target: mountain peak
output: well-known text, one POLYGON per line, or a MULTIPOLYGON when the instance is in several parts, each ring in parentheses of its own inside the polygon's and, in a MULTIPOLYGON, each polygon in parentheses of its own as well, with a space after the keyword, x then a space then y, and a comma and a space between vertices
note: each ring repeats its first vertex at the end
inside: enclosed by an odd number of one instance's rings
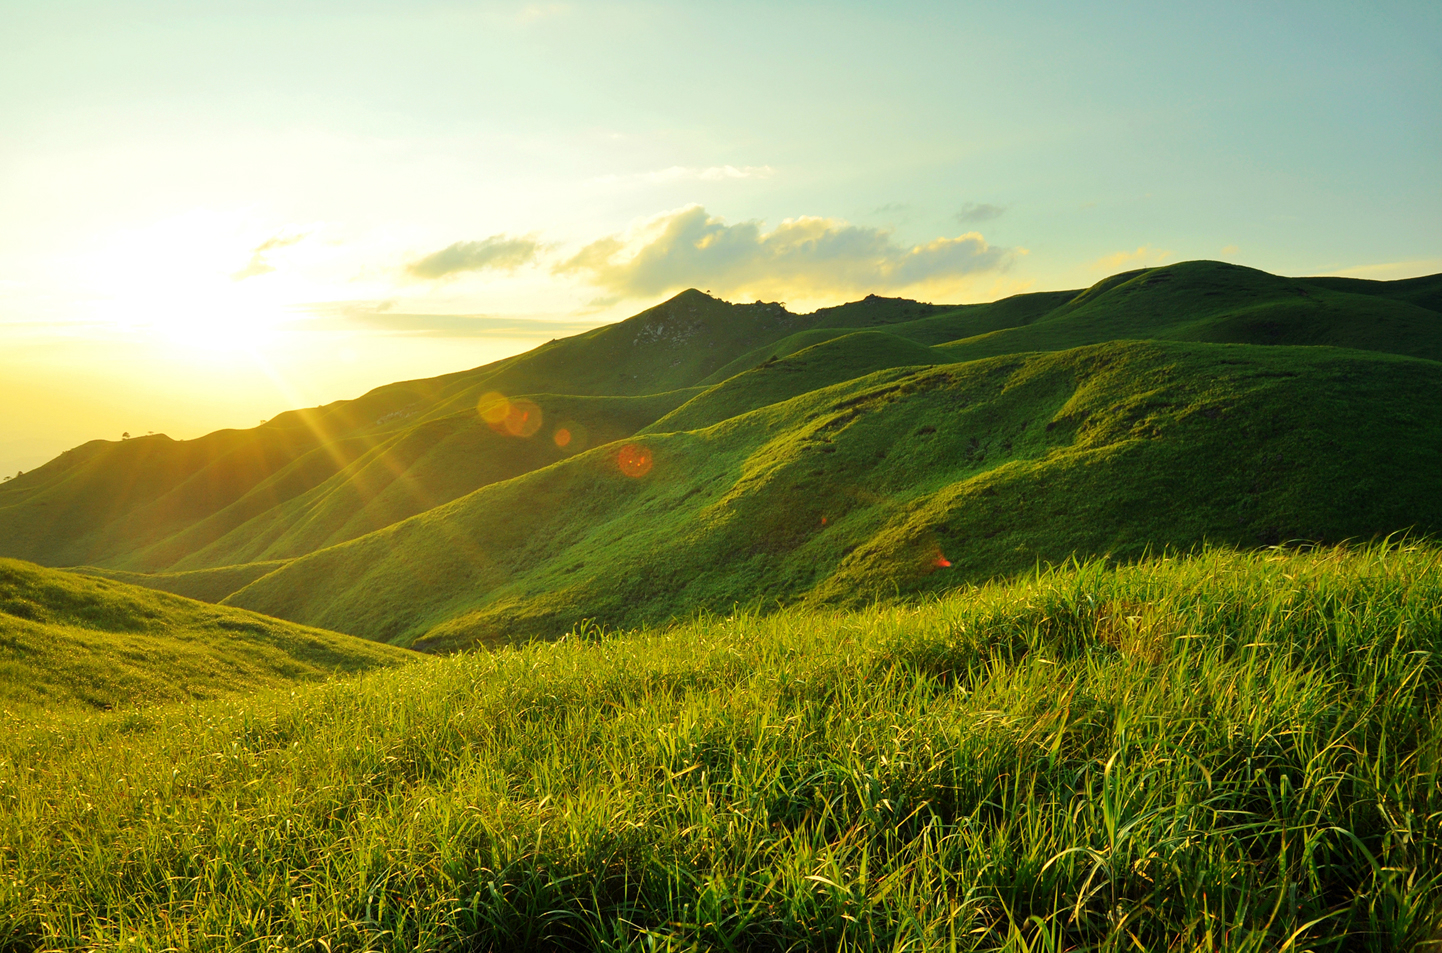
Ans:
POLYGON ((662 304, 694 304, 704 301, 716 303, 728 303, 723 300, 712 295, 694 288, 689 288, 668 299, 662 304))

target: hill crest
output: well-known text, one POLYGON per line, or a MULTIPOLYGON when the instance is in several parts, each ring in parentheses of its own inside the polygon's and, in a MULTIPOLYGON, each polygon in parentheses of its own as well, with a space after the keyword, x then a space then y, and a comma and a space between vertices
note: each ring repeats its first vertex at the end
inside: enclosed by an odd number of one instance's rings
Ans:
MULTIPOLYGON (((628 535, 666 511, 681 519, 650 545, 656 553, 687 539, 699 547, 672 567, 655 567, 656 586, 630 597, 654 617, 719 598, 790 598, 819 586, 834 553, 798 573, 791 566, 736 570, 798 531, 774 513, 808 513, 823 498, 860 515, 844 532, 834 510, 825 525, 848 559, 880 553, 866 571, 897 591, 910 572, 887 538, 908 539, 946 492, 959 501, 984 485, 997 495, 1034 462, 1017 448, 1043 445, 1077 463, 1075 492, 1122 453, 1142 453, 1132 437, 1090 446, 1102 409, 1063 411, 1038 395, 1024 414, 1020 394, 1073 393, 1101 353, 1134 368, 1135 377, 1098 389, 1119 407, 1152 407, 1174 384, 1138 390, 1163 367, 1184 367, 1190 402, 1213 380, 1210 409, 1225 416, 1228 401, 1272 401, 1279 420, 1294 414, 1281 395, 1322 406, 1334 396, 1314 389, 1338 366, 1354 368, 1334 386, 1383 418, 1401 420, 1383 379, 1399 394, 1429 374, 1404 360, 1442 367, 1442 314, 1425 306, 1441 300, 1442 275, 1396 283, 1282 277, 1225 263, 1196 261, 1113 275, 1082 291, 1027 293, 981 305, 938 305, 874 295, 805 315, 775 302, 730 303, 691 288, 629 318, 479 368, 374 389, 360 398, 284 414, 257 428, 177 442, 162 436, 86 444, 0 488, 0 553, 56 565, 88 565, 117 578, 212 599, 271 590, 306 566, 404 535, 429 521, 453 519, 480 499, 507 499, 510 510, 482 517, 465 543, 441 531, 456 551, 474 553, 479 538, 490 566, 515 565, 485 583, 498 631, 551 630, 588 598, 609 605, 628 535), (563 555, 516 531, 538 506, 563 521, 546 529, 582 548, 552 567, 536 563, 563 555), (607 515, 620 488, 640 486, 615 468, 624 454, 645 461, 650 484, 674 488, 607 515), (1236 366, 1271 366, 1291 390, 1276 393, 1235 375, 1236 366), (772 540, 740 546, 731 536, 740 513, 772 540), (892 430, 868 436, 859 458, 849 440, 877 412, 892 430), (665 455, 674 448, 690 470, 667 472, 665 455), (780 459, 790 487, 781 492, 770 475, 780 459), (910 406, 914 420, 886 416, 897 401, 910 406), (990 375, 1007 382, 998 393, 974 383, 990 375), (963 420, 990 421, 989 428, 965 431, 963 420), (711 584, 730 571, 740 582, 711 584)), ((1218 486, 1243 534, 1178 514, 1146 524, 1155 544, 1234 538, 1252 544, 1297 530, 1331 538, 1343 523, 1278 496, 1264 516, 1243 512, 1255 492, 1218 486)), ((1105 549, 1096 534, 1051 537, 1034 527, 1008 551, 983 533, 965 538, 974 555, 947 561, 972 573, 1013 564, 1021 551, 1065 556, 1063 544, 1105 549)), ((1211 467, 1188 456, 1210 446, 1203 427, 1189 452, 1148 456, 1110 479, 1138 490, 1154 478, 1148 467, 1211 467)), ((1362 535, 1433 526, 1425 506, 1407 520, 1397 508, 1363 508, 1370 519, 1346 524, 1362 535)), ((1353 485, 1372 479, 1350 436, 1324 421, 1306 424, 1356 468, 1353 485)), ((1297 477, 1341 491, 1345 478, 1312 446, 1297 477)), ((1204 453, 1263 447, 1277 435, 1259 425, 1204 453)), ((382 616, 358 609, 355 616, 296 615, 357 633, 382 616)), ((1058 522, 1119 518, 1078 501, 1056 513, 1058 522)), ((425 631, 378 622, 371 635, 418 637, 425 631)), ((1424 457, 1442 441, 1426 428, 1412 435, 1424 457)), ((1411 500, 1415 473, 1381 496, 1411 500)), ((466 613, 466 590, 439 594, 466 613)), ((1410 397, 1418 408, 1439 397, 1424 388, 1410 397)), ((379 587, 363 595, 382 602, 395 597, 379 587)), ((267 609, 285 615, 288 597, 267 609)), ((428 560, 459 559, 438 549, 428 560)))

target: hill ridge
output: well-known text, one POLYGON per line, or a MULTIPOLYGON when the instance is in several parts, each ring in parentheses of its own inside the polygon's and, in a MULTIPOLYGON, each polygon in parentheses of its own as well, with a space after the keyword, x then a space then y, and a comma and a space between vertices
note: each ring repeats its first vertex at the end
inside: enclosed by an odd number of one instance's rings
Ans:
POLYGON ((0 712, 24 719, 208 698, 323 679, 340 672, 358 672, 408 661, 414 656, 371 641, 291 623, 235 608, 219 606, 121 582, 48 568, 0 557, 0 712))
POLYGON ((300 557, 227 597, 228 604, 435 648, 563 631, 583 616, 625 627, 760 599, 844 601, 981 580, 1075 552, 1119 555, 1207 540, 1263 546, 1290 538, 1332 540, 1413 526, 1435 532, 1442 522, 1432 474, 1442 463, 1438 424, 1418 421, 1414 409, 1442 394, 1442 366, 1425 360, 1318 349, 1150 342, 1119 342, 1051 354, 1014 355, 968 364, 883 371, 765 406, 701 429, 639 437, 655 465, 645 481, 628 479, 606 447, 490 487, 347 544, 300 557), (1355 439, 1368 415, 1384 422, 1392 438, 1385 445, 1355 439), (1209 454, 1216 469, 1196 471, 1176 463, 1209 454), (1220 357, 1232 389, 1216 392, 1213 371, 1220 357), (1291 406, 1298 377, 1308 385, 1305 406, 1291 406), (1351 472, 1365 459, 1371 476, 1359 484, 1351 472))
MULTIPOLYGON (((947 537, 950 503, 916 496, 933 483, 982 512, 991 504, 971 492, 1022 493, 1014 440, 1041 441, 1077 465, 1073 490, 1107 497, 1108 487, 1083 489, 1101 471, 1133 489, 1156 482, 1155 467, 1211 467, 1196 455, 1264 445, 1276 435, 1257 427, 1214 448, 1200 429, 1190 450, 1143 452, 1137 435, 1112 434, 1112 449, 1087 456, 1081 448, 1113 410, 1024 409, 1009 392, 974 389, 986 375, 1039 375, 1058 386, 1101 353, 1134 369, 1135 378, 1102 387, 1116 407, 1147 407, 1176 382, 1142 386, 1167 366, 1187 381, 1184 403, 1220 387, 1210 406, 1225 418, 1227 400, 1262 401, 1357 470, 1343 475, 1311 444, 1296 476, 1343 498, 1375 469, 1350 436, 1289 406, 1287 399, 1325 406, 1334 395, 1316 389, 1341 366, 1353 369, 1329 386, 1392 422, 1385 467, 1408 458, 1426 474, 1442 438, 1407 421, 1395 398, 1405 392, 1424 417, 1439 397, 1417 383, 1442 361, 1441 275, 1395 282, 1283 277, 1223 262, 1193 261, 1120 273, 1079 291, 1031 292, 984 304, 938 305, 877 295, 800 315, 775 302, 731 303, 690 288, 628 318, 478 368, 375 388, 355 400, 287 412, 256 428, 177 442, 160 435, 120 443, 92 441, 0 487, 0 554, 62 564, 213 599, 272 592, 378 532, 388 539, 463 511, 485 493, 509 499, 510 512, 424 558, 448 562, 481 551, 495 578, 437 597, 471 614, 470 593, 492 593, 475 629, 484 639, 557 629, 589 598, 609 606, 624 584, 627 536, 673 512, 677 522, 651 544, 656 553, 683 541, 695 551, 668 568, 637 552, 656 580, 631 596, 647 620, 729 596, 783 600, 830 591, 821 576, 836 569, 853 589, 925 587, 895 545, 917 545, 906 525, 973 554, 944 555, 956 579, 1019 563, 1003 540, 1030 552, 1065 556, 1063 542, 1095 552, 1102 538, 1084 526, 1052 537, 1035 526, 947 537), (777 513, 806 513, 824 498, 855 514, 845 556, 876 579, 843 571, 834 552, 804 571, 752 563, 798 531, 777 513), (546 525, 579 549, 562 565, 541 565, 564 554, 516 533, 536 507, 553 509, 566 524, 546 525), (777 539, 736 549, 731 515, 707 507, 722 497, 744 506, 748 520, 777 539), (624 488, 669 482, 670 490, 593 522, 624 488), (853 425, 877 414, 893 429, 865 437, 869 458, 854 457, 853 425), (758 424, 774 428, 768 448, 721 439, 758 424), (769 457, 790 460, 784 493, 756 466, 769 457), (1235 368, 1264 366, 1290 385, 1273 391, 1235 368), (1138 462, 1132 470, 1110 471, 1123 444, 1138 462), (825 403, 835 391, 859 402, 842 411, 825 403), (991 421, 958 444, 963 420, 991 421), (990 475, 970 488, 969 466, 978 460, 990 475), (672 448, 691 471, 664 473, 672 448), (907 403, 915 419, 887 417, 896 402, 907 403), (696 456, 707 445, 733 463, 696 456), (1394 443, 1403 432, 1418 444, 1409 451, 1394 443)), ((1296 499, 1272 499, 1270 516, 1232 515, 1248 534, 1221 530, 1213 505, 1178 499, 1214 520, 1190 521, 1184 512, 1146 524, 1158 543, 1197 542, 1209 533, 1253 545, 1294 531, 1331 539, 1344 523, 1362 535, 1436 526, 1424 501, 1410 519, 1395 505, 1359 508, 1369 520, 1340 521, 1296 499)), ((356 605, 352 618, 306 609, 303 618, 367 635, 413 639, 431 632, 390 622, 356 605)), ((1077 500, 1054 513, 1058 522, 1120 519, 1077 500)), ((1385 501, 1413 500, 1418 474, 1377 491, 1385 501)), ((462 628, 437 630, 434 644, 463 644, 462 628)), ((1257 492, 1212 488, 1237 506, 1257 492)), ((365 595, 382 605, 396 596, 381 586, 365 595)), ((842 517, 815 513, 835 537, 842 517)), ((1149 411, 1178 427, 1177 407, 1149 411)), ((332 591, 317 577, 306 582, 318 594, 332 591)))

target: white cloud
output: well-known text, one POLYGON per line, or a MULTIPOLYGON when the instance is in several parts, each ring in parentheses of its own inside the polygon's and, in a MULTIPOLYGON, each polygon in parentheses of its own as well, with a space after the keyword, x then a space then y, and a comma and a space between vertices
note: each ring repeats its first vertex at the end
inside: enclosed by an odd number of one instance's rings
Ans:
POLYGON ((494 269, 511 271, 534 260, 540 249, 539 243, 532 237, 509 238, 502 233, 480 241, 457 242, 407 265, 407 272, 417 278, 436 279, 467 271, 494 269))
POLYGON ((1159 265, 1174 253, 1157 249, 1150 245, 1139 246, 1135 251, 1120 251, 1097 259, 1088 265, 1092 270, 1114 272, 1131 267, 1146 267, 1159 265))
POLYGON ((310 232, 282 232, 271 237, 253 249, 250 260, 246 266, 231 275, 232 280, 238 281, 275 271, 275 267, 267 259, 267 253, 299 243, 309 236, 310 232))
POLYGON ((950 282, 971 275, 1006 270, 1019 252, 992 246, 976 231, 910 246, 897 243, 891 230, 853 225, 841 220, 816 217, 790 218, 768 232, 756 221, 728 225, 697 205, 658 215, 629 236, 608 236, 593 242, 554 268, 557 272, 578 274, 616 298, 647 297, 690 286, 714 290, 719 294, 746 294, 807 297, 864 291, 879 292, 950 282))
POLYGON ((964 224, 977 224, 998 218, 1005 213, 1006 207, 998 206, 993 204, 969 202, 965 204, 955 217, 958 222, 964 224))
POLYGON ((1329 273, 1340 276, 1362 278, 1374 280, 1396 280, 1442 273, 1442 259, 1434 258, 1359 266, 1335 270, 1329 273))
POLYGON ((597 326, 595 321, 540 319, 523 315, 502 315, 467 313, 430 313, 407 310, 402 303, 392 300, 371 301, 361 300, 311 303, 297 310, 308 315, 305 326, 312 330, 351 330, 360 329, 396 334, 454 338, 498 338, 542 341, 582 332, 597 326))
POLYGON ((571 4, 552 2, 550 3, 528 3, 522 6, 515 14, 513 19, 516 23, 524 25, 551 19, 569 14, 572 8, 571 4))

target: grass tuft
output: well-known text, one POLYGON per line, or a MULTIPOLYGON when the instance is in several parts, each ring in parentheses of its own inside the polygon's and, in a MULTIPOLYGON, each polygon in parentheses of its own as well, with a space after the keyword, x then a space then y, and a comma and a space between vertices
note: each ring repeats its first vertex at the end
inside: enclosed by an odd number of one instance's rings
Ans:
POLYGON ((37 723, 0 733, 0 949, 505 949, 1416 950, 1442 939, 1442 730, 1442 551, 1396 542, 1306 552, 1211 550, 1117 567, 1086 560, 900 605, 697 617, 687 624, 615 635, 590 622, 562 640, 438 659, 300 690, 59 723, 37 723))

